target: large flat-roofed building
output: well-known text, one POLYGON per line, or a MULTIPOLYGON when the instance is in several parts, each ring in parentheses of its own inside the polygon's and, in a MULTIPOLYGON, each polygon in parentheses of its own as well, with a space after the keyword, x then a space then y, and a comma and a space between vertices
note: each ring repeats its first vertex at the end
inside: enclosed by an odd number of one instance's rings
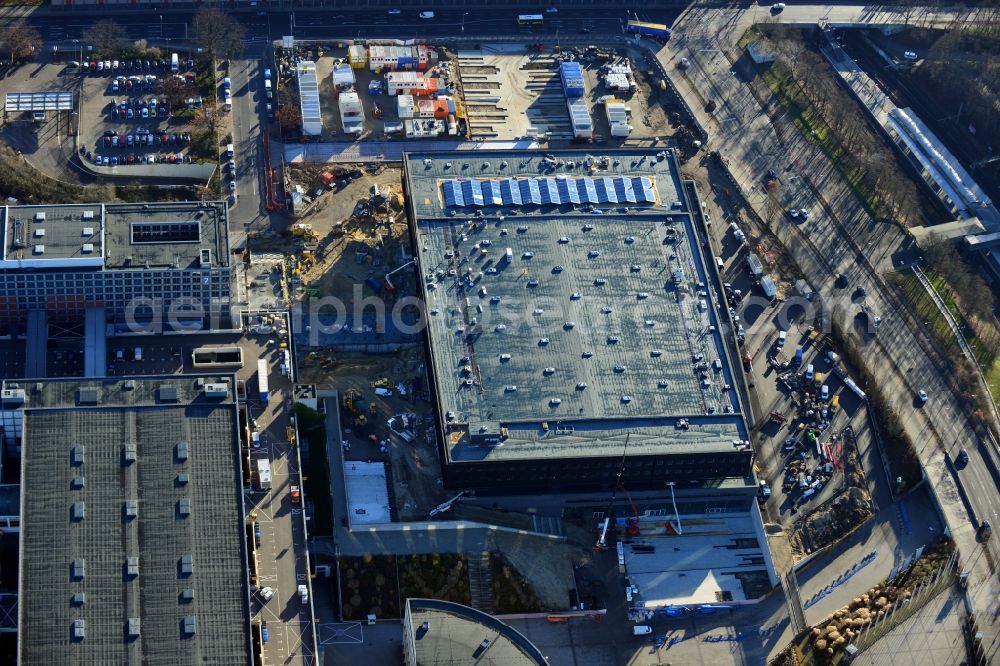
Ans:
POLYGON ((0 260, 0 322, 24 322, 29 311, 47 311, 49 321, 83 321, 86 308, 103 308, 110 322, 144 321, 177 313, 180 317, 215 321, 230 315, 232 274, 226 205, 221 202, 186 202, 180 203, 7 206, 0 208, 4 246, 0 260))
POLYGON ((664 489, 668 480, 684 486, 714 484, 727 479, 744 488, 752 485, 752 455, 715 304, 717 291, 700 248, 702 242, 692 212, 699 204, 686 196, 675 159, 667 152, 625 150, 600 153, 476 152, 465 155, 410 153, 404 163, 414 238, 426 307, 428 351, 438 412, 445 486, 499 493, 564 492, 614 488, 623 465, 622 482, 630 489, 664 489))
POLYGON ((20 444, 22 488, 19 599, 19 664, 252 664, 248 560, 238 436, 238 417, 231 377, 170 376, 114 380, 77 380, 7 383, 3 386, 4 435, 20 444), (206 389, 228 383, 229 391, 206 389))
POLYGON ((479 664, 483 666, 546 666, 549 662, 537 647, 520 632, 489 614, 458 603, 428 599, 409 598, 406 602, 404 622, 403 650, 405 666, 463 666, 467 664, 479 664))

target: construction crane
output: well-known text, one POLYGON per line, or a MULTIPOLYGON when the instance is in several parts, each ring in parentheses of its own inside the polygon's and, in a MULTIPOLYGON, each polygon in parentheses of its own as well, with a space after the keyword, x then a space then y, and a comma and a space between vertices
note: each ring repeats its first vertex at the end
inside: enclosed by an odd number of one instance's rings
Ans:
POLYGON ((615 483, 598 539, 594 547, 595 551, 603 550, 607 548, 607 534, 613 514, 614 505, 616 498, 618 488, 623 486, 622 478, 624 474, 627 450, 631 433, 627 433, 626 440, 623 449, 622 455, 615 483))
POLYGON ((384 281, 387 288, 391 293, 396 293, 397 289, 392 283, 389 278, 394 274, 407 267, 413 264, 415 260, 411 260, 388 273, 384 277, 384 281))

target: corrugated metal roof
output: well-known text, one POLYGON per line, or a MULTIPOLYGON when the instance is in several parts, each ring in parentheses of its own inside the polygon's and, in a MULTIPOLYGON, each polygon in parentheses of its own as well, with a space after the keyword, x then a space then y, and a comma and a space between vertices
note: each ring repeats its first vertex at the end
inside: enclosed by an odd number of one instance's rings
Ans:
POLYGON ((5 111, 10 112, 49 111, 60 111, 71 110, 73 106, 73 93, 68 91, 49 91, 45 92, 20 93, 14 92, 6 94, 5 111))

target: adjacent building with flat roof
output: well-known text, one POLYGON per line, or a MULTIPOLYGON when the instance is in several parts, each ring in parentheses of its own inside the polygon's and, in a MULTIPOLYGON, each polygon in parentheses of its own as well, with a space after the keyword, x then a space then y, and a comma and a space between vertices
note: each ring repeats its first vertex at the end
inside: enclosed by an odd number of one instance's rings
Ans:
POLYGON ((668 151, 620 150, 589 154, 577 151, 408 154, 404 162, 414 242, 426 306, 428 354, 437 406, 445 485, 499 493, 564 492, 615 488, 618 471, 629 489, 663 489, 669 480, 690 487, 736 478, 741 486, 752 486, 752 456, 729 357, 722 342, 714 276, 700 249, 703 237, 691 212, 700 204, 687 197, 676 162, 668 151))
POLYGON ((545 666, 549 663, 537 647, 521 633, 491 615, 461 604, 436 600, 411 598, 406 601, 404 621, 403 650, 405 666, 464 666, 470 664, 505 666, 545 666))
POLYGON ((26 664, 251 664, 250 593, 238 433, 238 418, 231 377, 184 376, 4 383, 2 398, 4 436, 20 447, 22 488, 19 599, 19 662, 26 664), (208 384, 229 384, 229 391, 205 393, 208 384))
POLYGON ((103 308, 110 323, 124 324, 132 318, 142 322, 169 316, 172 311, 183 318, 213 322, 229 316, 232 284, 227 208, 224 202, 183 202, 179 203, 0 206, 3 240, 0 258, 0 323, 25 322, 30 311, 45 311, 50 321, 83 321, 86 308, 103 308))

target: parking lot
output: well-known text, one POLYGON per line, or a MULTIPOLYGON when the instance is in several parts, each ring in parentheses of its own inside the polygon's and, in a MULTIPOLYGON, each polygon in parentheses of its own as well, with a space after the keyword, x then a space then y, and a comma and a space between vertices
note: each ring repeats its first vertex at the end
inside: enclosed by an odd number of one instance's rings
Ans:
POLYGON ((179 59, 177 73, 173 72, 169 59, 155 59, 103 60, 98 71, 96 60, 87 62, 87 69, 78 71, 80 99, 79 134, 80 156, 91 163, 106 166, 192 162, 207 158, 201 138, 204 132, 192 121, 206 102, 197 85, 201 72, 193 60, 179 59))

